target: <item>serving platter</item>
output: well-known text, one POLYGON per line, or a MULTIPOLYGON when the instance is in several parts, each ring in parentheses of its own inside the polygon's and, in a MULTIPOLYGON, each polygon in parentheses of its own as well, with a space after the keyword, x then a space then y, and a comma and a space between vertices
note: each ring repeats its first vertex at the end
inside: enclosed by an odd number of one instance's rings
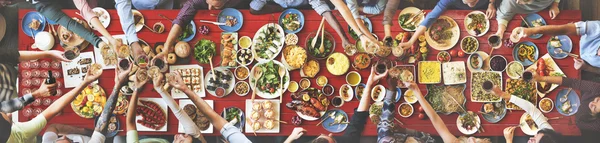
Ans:
MULTIPOLYGON (((115 55, 115 58, 117 58, 117 62, 114 63, 116 64, 112 64, 108 65, 104 60, 104 55, 102 55, 102 48, 98 47, 94 47, 94 55, 96 63, 101 64, 103 67, 103 69, 115 69, 118 62, 118 57, 119 56, 115 55)), ((123 40, 125 39, 125 35, 112 35, 114 39, 124 39, 122 40, 121 40, 122 44, 128 45, 126 40, 123 40)), ((102 41, 106 42, 104 43, 109 43, 108 39, 105 37, 100 37, 102 41)), ((114 53, 117 51, 114 51, 111 47, 109 51, 114 53)))
POLYGON ((465 63, 462 61, 457 61, 453 62, 446 62, 442 63, 443 79, 445 85, 450 85, 463 84, 467 82, 467 78, 466 74, 465 63))
MULTIPOLYGON (((561 70, 561 69, 552 58, 549 54, 545 54, 545 55, 538 59, 539 61, 540 59, 544 60, 547 67, 550 71, 549 74, 550 76, 554 76, 553 75, 566 77, 565 73, 561 70)), ((539 90, 536 90, 538 94, 541 98, 545 97, 546 95, 555 89, 560 85, 557 84, 552 84, 548 91, 544 92, 540 92, 539 90)), ((526 71, 536 70, 538 66, 538 62, 537 61, 535 62, 525 70, 526 71)), ((540 84, 539 82, 536 84, 540 84)), ((538 87, 539 85, 535 86, 538 87)))
MULTIPOLYGON (((204 84, 206 83, 204 77, 203 67, 202 67, 198 65, 176 65, 172 66, 169 66, 169 73, 173 73, 180 70, 193 69, 199 70, 201 72, 195 73, 180 73, 182 76, 182 78, 198 78, 199 80, 197 81, 199 86, 194 87, 193 84, 185 84, 193 87, 189 89, 192 89, 198 96, 202 97, 206 97, 205 86, 204 84)), ((183 92, 176 89, 172 89, 171 92, 171 96, 176 99, 183 98, 188 98, 188 96, 184 93, 183 92)), ((213 77, 208 77, 211 78, 213 77)))
MULTIPOLYGON (((180 99, 179 102, 179 107, 180 107, 182 112, 184 112, 184 107, 189 104, 195 105, 194 104, 190 99, 180 99)), ((201 133, 213 133, 213 127, 212 123, 209 123, 209 125, 208 129, 204 130, 201 130, 201 133)), ((185 131, 183 126, 180 122, 178 125, 178 133, 185 133, 185 131)), ((204 100, 213 110, 214 108, 214 101, 212 100, 204 100)))
POLYGON ((462 112, 462 109, 465 109, 466 98, 464 95, 464 91, 466 88, 466 84, 461 84, 459 85, 447 85, 441 86, 431 85, 427 85, 427 95, 425 96, 426 100, 430 103, 436 112, 446 115, 453 113, 458 113, 462 112), (461 107, 456 106, 457 104, 461 107))
MULTIPOLYGON (((93 52, 83 52, 77 57, 69 62, 61 62, 63 75, 64 79, 64 87, 67 88, 71 88, 75 87, 79 85, 83 82, 84 77, 86 74, 86 72, 83 72, 85 68, 87 72, 87 66, 95 63, 94 59, 93 52), (69 74, 69 70, 75 70, 73 69, 78 69, 76 74, 69 74), (80 64, 79 60, 80 61, 87 61, 89 60, 91 62, 84 64, 80 64)), ((98 83, 98 80, 97 80, 92 83, 98 83)))
POLYGON ((220 79, 215 75, 213 75, 213 71, 218 72, 220 72, 230 76, 230 79, 226 81, 228 86, 228 88, 226 88, 222 97, 229 95, 233 90, 234 89, 235 79, 234 74, 228 69, 224 67, 215 67, 213 70, 209 70, 205 76, 204 79, 204 85, 207 90, 208 93, 216 97, 220 97, 214 92, 217 90, 210 90, 209 86, 221 87, 223 86, 217 86, 211 83, 210 80, 213 80, 214 77, 217 82, 219 80, 227 80, 225 79, 220 79))
POLYGON ((501 89, 503 88, 502 79, 502 72, 490 71, 483 71, 481 72, 471 72, 471 102, 500 102, 501 98, 497 97, 497 96, 490 92, 486 92, 482 87, 483 82, 485 82, 485 80, 491 80, 495 86, 497 86, 501 89), (489 99, 484 99, 487 98, 489 99))
MULTIPOLYGON (((278 77, 268 77, 271 78, 276 78, 283 82, 282 88, 276 87, 274 88, 278 88, 273 92, 275 93, 269 93, 259 90, 255 89, 260 85, 256 85, 257 87, 252 86, 256 84, 256 79, 253 73, 257 70, 256 68, 264 65, 266 66, 269 62, 273 62, 273 64, 278 66, 279 67, 285 67, 281 62, 274 60, 270 60, 272 61, 266 61, 260 62, 253 66, 249 74, 249 81, 251 89, 261 98, 270 99, 276 98, 283 94, 287 89, 290 83, 290 75, 289 71, 286 70, 282 80, 278 77)), ((265 72, 263 69, 263 74, 260 79, 264 78, 268 78, 266 77, 265 76, 265 72)), ((268 70, 273 70, 277 73, 279 69, 265 69, 268 70)))
POLYGON ((484 35, 489 31, 490 25, 489 19, 485 18, 485 13, 481 11, 473 11, 471 12, 465 16, 464 25, 464 27, 468 30, 466 30, 469 35, 477 37, 480 37, 484 35), (476 14, 478 15, 482 15, 484 16, 485 24, 485 30, 481 31, 482 32, 478 34, 473 30, 469 30, 471 29, 467 28, 469 24, 470 24, 475 21, 471 18, 468 16, 474 15, 476 14))
POLYGON ((448 39, 446 39, 444 43, 439 43, 433 39, 431 33, 430 35, 430 30, 435 28, 432 27, 428 28, 428 29, 425 33, 426 40, 429 45, 434 49, 440 51, 448 50, 456 45, 460 39, 460 29, 455 20, 450 17, 446 16, 441 16, 437 19, 440 20, 445 20, 449 21, 451 25, 451 29, 446 29, 451 31, 452 32, 452 36, 448 39))
POLYGON ((269 23, 264 25, 257 31, 252 39, 252 47, 251 47, 253 55, 258 62, 262 62, 270 60, 273 60, 281 51, 283 47, 285 39, 285 37, 283 29, 279 24, 275 23, 269 23), (269 28, 274 28, 274 29, 276 33, 272 34, 277 37, 275 37, 271 40, 264 39, 266 36, 264 32, 268 31, 269 28), (273 54, 263 53, 257 50, 263 50, 263 52, 268 52, 273 54))
MULTIPOLYGON (((281 123, 276 120, 280 120, 281 116, 281 109, 280 107, 281 103, 277 100, 273 100, 255 99, 254 102, 256 103, 253 103, 250 99, 246 99, 245 104, 245 114, 247 115, 248 119, 246 119, 246 121, 251 122, 250 116, 252 116, 253 106, 254 104, 259 104, 264 102, 267 101, 271 102, 273 106, 271 108, 274 112, 275 114, 272 120, 274 120, 274 128, 270 129, 267 129, 263 127, 260 129, 255 131, 251 125, 253 124, 251 123, 246 123, 248 124, 245 128, 245 132, 248 133, 279 133, 281 129, 281 123)), ((257 111, 261 116, 257 122, 261 123, 262 124, 267 120, 269 120, 263 115, 264 113, 264 109, 260 110, 262 111, 257 111)))
MULTIPOLYGON (((141 113, 137 113, 135 120, 136 120, 136 127, 138 131, 160 132, 165 132, 167 131, 168 121, 168 113, 167 106, 163 99, 161 98, 139 98, 140 101, 148 101, 156 103, 161 109, 162 112, 163 110, 164 115, 164 119, 165 125, 158 129, 156 130, 142 125, 137 121, 143 121, 148 119, 144 119, 141 115, 138 115, 141 113)), ((138 104, 138 108, 140 108, 141 104, 138 104)))

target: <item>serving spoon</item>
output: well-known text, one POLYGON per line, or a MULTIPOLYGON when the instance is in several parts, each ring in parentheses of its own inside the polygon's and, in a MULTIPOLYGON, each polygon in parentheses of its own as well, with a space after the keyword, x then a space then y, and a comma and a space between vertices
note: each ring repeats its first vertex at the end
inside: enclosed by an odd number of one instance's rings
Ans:
POLYGON ((554 53, 557 54, 568 54, 566 55, 570 56, 574 58, 578 58, 579 57, 578 55, 567 52, 566 52, 561 48, 554 48, 554 53))
POLYGON ((312 41, 310 46, 313 48, 314 48, 318 37, 318 35, 321 31, 324 23, 325 18, 323 17, 320 23, 320 25, 318 31, 316 33, 314 39, 313 37, 313 41, 312 41))
POLYGON ((259 80, 263 73, 261 70, 261 68, 256 68, 256 69, 253 74, 254 74, 254 77, 253 77, 255 80, 254 84, 251 86, 253 86, 255 90, 253 90, 251 100, 252 103, 254 103, 254 98, 255 100, 256 93, 258 90, 256 86, 258 78, 259 80))
POLYGON ((323 53, 325 49, 324 46, 325 37, 324 39, 324 33, 325 29, 324 31, 324 25, 321 30, 321 40, 319 41, 321 41, 319 50, 321 54, 322 53, 323 53))
MULTIPOLYGON (((280 87, 278 88, 282 89, 282 93, 283 91, 283 86, 284 82, 283 78, 285 74, 286 69, 282 66, 279 66, 279 72, 278 70, 280 77, 281 81, 280 83, 280 87)), ((283 94, 281 94, 280 97, 280 103, 282 103, 282 98, 283 94)))

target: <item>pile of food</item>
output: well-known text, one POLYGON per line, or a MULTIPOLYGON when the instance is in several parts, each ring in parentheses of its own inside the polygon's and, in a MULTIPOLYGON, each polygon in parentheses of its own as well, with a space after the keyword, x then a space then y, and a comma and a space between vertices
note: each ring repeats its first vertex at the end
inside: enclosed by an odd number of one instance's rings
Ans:
POLYGON ((307 59, 307 54, 305 49, 299 46, 295 45, 287 45, 283 50, 283 56, 286 64, 287 63, 291 69, 297 69, 303 66, 307 59))
POLYGON ((220 55, 222 59, 221 61, 221 65, 224 66, 233 67, 237 66, 236 61, 237 41, 238 40, 237 37, 238 37, 237 33, 223 33, 221 36, 221 42, 222 46, 221 55, 220 55))
POLYGON ((236 25, 238 22, 236 17, 234 16, 225 16, 225 25, 227 26, 231 26, 229 27, 236 25))
POLYGON ((333 75, 341 75, 345 74, 348 70, 350 66, 349 60, 347 56, 341 53, 335 53, 333 54, 327 58, 326 63, 326 67, 329 72, 333 75))
POLYGON ((167 115, 163 109, 156 103, 152 101, 140 100, 137 108, 136 109, 137 116, 141 116, 143 117, 139 119, 138 118, 137 123, 141 125, 151 129, 158 130, 165 126, 166 124, 166 117, 167 115))
POLYGON ((122 115, 126 113, 127 111, 128 106, 129 102, 126 96, 119 92, 117 102, 114 109, 113 113, 118 115, 122 115))
POLYGON ((462 125, 461 127, 467 130, 467 131, 476 130, 480 127, 477 127, 481 124, 478 120, 478 115, 470 111, 460 116, 459 117, 460 122, 461 120, 462 125))
POLYGON ((466 99, 463 93, 466 87, 463 83, 462 85, 443 86, 427 85, 427 95, 425 96, 427 100, 432 106, 434 110, 443 114, 448 114, 456 112, 462 112, 464 107, 464 103, 466 103, 466 99))
MULTIPOLYGON (((32 29, 33 30, 38 30, 41 24, 41 23, 40 21, 36 19, 32 19, 30 23, 29 22, 28 27, 32 29)), ((34 36, 33 34, 32 36, 34 36)))
POLYGON ((357 53, 354 57, 353 66, 357 69, 364 69, 368 68, 371 63, 371 57, 366 53, 357 53))
POLYGON ((441 63, 436 61, 422 61, 418 63, 419 71, 418 75, 419 79, 419 83, 424 84, 440 83, 442 78, 441 75, 441 63))
POLYGON ((507 67, 506 70, 508 76, 514 79, 517 78, 518 78, 522 75, 524 71, 524 67, 521 63, 512 61, 514 62, 510 62, 507 67))
POLYGON ((283 75, 283 79, 280 79, 281 75, 280 77, 279 71, 280 65, 272 61, 270 61, 263 64, 259 64, 255 65, 256 70, 262 72, 262 76, 259 77, 261 78, 255 79, 251 79, 250 83, 254 83, 258 91, 269 94, 273 94, 278 91, 280 90, 281 84, 285 84, 284 80, 285 81, 289 81, 289 75, 283 75))
POLYGON ((309 61, 305 63, 302 67, 302 71, 305 77, 309 77, 311 78, 316 76, 316 75, 320 70, 319 62, 316 60, 309 60, 309 61))
POLYGON ((222 115, 225 119, 228 122, 232 122, 233 126, 240 128, 242 127, 242 122, 246 120, 243 119, 243 114, 244 114, 242 110, 236 107, 231 107, 229 108, 225 108, 222 114, 222 115))
POLYGON ((525 113, 526 114, 525 121, 526 125, 533 131, 539 130, 538 129, 538 127, 534 120, 532 118, 529 114, 525 113))
POLYGON ((178 38, 179 41, 184 41, 182 40, 186 39, 191 36, 194 35, 194 31, 193 30, 194 28, 192 24, 190 24, 192 23, 188 24, 182 29, 182 33, 181 34, 178 38))
POLYGON ((301 26, 301 24, 299 20, 299 15, 294 13, 289 13, 291 14, 286 14, 283 20, 282 19, 283 27, 283 28, 290 31, 294 31, 298 30, 301 26))
POLYGON ((557 37, 559 36, 553 36, 549 41, 550 45, 555 48, 561 48, 562 46, 562 45, 559 38, 557 37))
POLYGON ((427 32, 428 32, 432 39, 439 44, 443 44, 441 45, 447 44, 454 34, 452 30, 451 29, 456 26, 452 20, 453 19, 442 18, 438 18, 430 27, 427 32))
POLYGON ((240 49, 238 53, 237 54, 237 62, 242 65, 247 65, 251 64, 254 58, 253 54, 252 53, 251 49, 240 49))
POLYGON ((236 67, 235 73, 237 78, 241 80, 245 80, 249 75, 249 71, 247 67, 238 67, 237 69, 236 67))
POLYGON ((505 116, 506 108, 505 104, 502 102, 489 102, 483 104, 483 113, 486 113, 481 115, 483 116, 483 117, 490 122, 494 123, 499 121, 499 120, 505 116), (494 122, 493 122, 489 120, 494 120, 494 122))
POLYGON ((228 69, 214 69, 214 70, 208 72, 205 78, 209 78, 208 81, 206 88, 208 91, 214 93, 213 95, 216 95, 217 97, 221 97, 227 94, 232 91, 225 91, 231 88, 230 86, 233 86, 234 76, 228 69), (220 87, 221 88, 223 89, 221 91, 220 87), (215 77, 211 76, 214 75, 215 77))
POLYGON ((201 131, 207 130, 208 129, 210 125, 210 121, 206 115, 201 112, 199 108, 198 108, 193 104, 188 104, 184 106, 183 110, 192 120, 201 131))
MULTIPOLYGON (((539 106, 542 111, 542 112, 546 113, 550 112, 553 108, 554 104, 553 106, 553 101, 549 98, 544 98, 540 101, 539 106)), ((567 111, 566 113, 568 113, 567 111)))
POLYGON ((240 81, 235 84, 235 88, 234 89, 236 94, 240 95, 244 95, 248 93, 250 88, 248 83, 244 81, 240 81))
POLYGON ((471 23, 470 23, 466 26, 468 31, 473 31, 475 35, 480 35, 484 33, 487 29, 488 28, 487 21, 485 14, 481 12, 482 13, 472 13, 467 16, 471 21, 471 23))
POLYGON ((496 71, 500 71, 500 72, 504 71, 507 65, 507 61, 503 56, 499 55, 496 55, 492 57, 489 62, 490 62, 490 66, 491 70, 496 71))
POLYGON ((398 110, 400 115, 400 116, 405 117, 409 117, 414 111, 412 110, 414 110, 412 106, 411 105, 407 103, 404 103, 400 105, 398 110))
POLYGON ((210 60, 209 59, 213 57, 215 53, 216 46, 215 43, 210 40, 206 39, 201 39, 203 40, 199 40, 194 46, 194 56, 197 61, 201 64, 205 64, 209 63, 210 60))
POLYGON ((282 45, 283 47, 284 41, 284 36, 283 31, 280 31, 281 27, 279 25, 275 24, 266 24, 265 26, 261 27, 256 35, 255 35, 253 44, 253 49, 258 59, 271 59, 275 57, 281 50, 282 45))
POLYGON ((497 96, 487 92, 482 88, 483 83, 488 80, 492 82, 492 83, 500 88, 502 87, 502 80, 501 73, 499 72, 472 72, 471 81, 471 100, 474 102, 497 102, 501 100, 500 97, 497 96))
POLYGON ((466 53, 471 54, 477 51, 479 46, 479 42, 478 41, 475 37, 468 36, 464 38, 463 38, 461 42, 461 49, 466 53))
MULTIPOLYGON (((188 88, 192 90, 196 93, 200 92, 204 92, 203 89, 202 71, 203 72, 200 68, 181 68, 183 69, 178 69, 176 70, 181 76, 185 85, 189 87, 188 88)), ((171 89, 174 90, 174 93, 183 93, 182 91, 175 89, 171 89)))
POLYGON ((249 119, 249 123, 251 126, 253 131, 257 131, 262 129, 271 130, 275 128, 275 126, 279 124, 278 119, 278 114, 276 110, 275 106, 273 102, 268 100, 263 100, 265 101, 255 101, 252 105, 252 110, 249 119))
POLYGON ((86 118, 92 118, 95 116, 100 115, 104 108, 104 106, 106 102, 106 95, 104 91, 99 85, 95 84, 88 86, 84 88, 80 94, 71 102, 71 106, 74 112, 81 117, 86 118))
MULTIPOLYGON (((103 61, 105 66, 115 66, 117 62, 117 55, 108 45, 104 45, 106 46, 100 47, 100 48, 103 61)), ((123 46, 127 49, 125 53, 129 53, 127 46, 123 46)))
POLYGON ((330 36, 329 33, 326 33, 323 38, 320 36, 316 39, 317 41, 314 48, 313 46, 312 48, 311 44, 315 39, 314 37, 309 39, 307 42, 307 47, 308 51, 311 55, 312 56, 318 59, 322 59, 325 58, 331 54, 331 53, 334 49, 333 37, 330 36), (320 48, 322 38, 323 39, 325 39, 325 41, 323 41, 323 48, 320 48))
POLYGON ((314 119, 315 120, 321 117, 327 109, 327 107, 330 104, 328 99, 318 89, 312 88, 308 88, 298 93, 293 93, 291 96, 293 100, 289 103, 286 104, 286 107, 299 113, 299 115, 303 116, 307 116, 314 119))
POLYGON ((343 100, 348 101, 350 101, 347 99, 351 99, 353 95, 354 94, 350 85, 346 84, 345 84, 341 86, 340 91, 340 96, 341 96, 343 100))
POLYGON ((443 78, 444 84, 449 85, 459 84, 466 83, 467 81, 467 77, 466 72, 465 63, 461 61, 458 61, 454 62, 447 62, 442 64, 443 76, 443 78))
MULTIPOLYGON (((524 80, 520 79, 507 79, 506 91, 510 94, 518 97, 528 101, 535 105, 536 102, 537 104, 537 98, 535 88, 535 83, 533 82, 528 82, 524 80)), ((514 104, 510 102, 506 101, 506 105, 507 109, 519 110, 523 110, 521 108, 514 104)))
POLYGON ((535 57, 536 49, 533 45, 523 44, 519 44, 517 48, 518 48, 517 52, 517 56, 516 56, 519 61, 527 61, 527 60, 532 62, 536 60, 535 57))
POLYGON ((399 14, 398 21, 400 26, 405 29, 411 31, 415 30, 421 20, 422 16, 420 16, 420 12, 418 15, 414 13, 405 13, 400 15, 399 14))

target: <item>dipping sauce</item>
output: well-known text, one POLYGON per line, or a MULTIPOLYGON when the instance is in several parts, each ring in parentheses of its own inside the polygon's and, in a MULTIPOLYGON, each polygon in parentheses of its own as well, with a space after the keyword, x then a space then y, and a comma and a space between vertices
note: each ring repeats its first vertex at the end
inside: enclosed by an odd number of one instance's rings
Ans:
POLYGON ((304 78, 300 80, 300 87, 301 89, 305 89, 309 87, 310 87, 310 81, 308 79, 304 78))
POLYGON ((219 97, 223 97, 225 92, 225 89, 221 87, 218 87, 215 91, 216 96, 219 97))
POLYGON ((288 87, 288 91, 291 92, 296 92, 298 89, 298 83, 295 81, 291 81, 288 87))
POLYGON ((250 47, 251 43, 251 39, 249 37, 245 36, 243 37, 241 37, 239 41, 239 43, 240 47, 245 48, 246 48, 250 47))
POLYGON ((343 101, 341 97, 337 96, 335 97, 333 97, 331 102, 334 107, 341 107, 343 105, 343 101))
POLYGON ((316 81, 318 86, 322 86, 321 87, 325 85, 325 83, 326 85, 328 81, 326 77, 324 76, 319 76, 316 81))
POLYGON ((347 73, 346 79, 347 83, 351 85, 351 86, 355 86, 359 84, 361 80, 361 78, 358 72, 354 71, 347 73))
POLYGON ((333 86, 329 84, 328 84, 324 86, 322 90, 323 94, 325 94, 327 96, 331 96, 333 94, 334 90, 333 86))

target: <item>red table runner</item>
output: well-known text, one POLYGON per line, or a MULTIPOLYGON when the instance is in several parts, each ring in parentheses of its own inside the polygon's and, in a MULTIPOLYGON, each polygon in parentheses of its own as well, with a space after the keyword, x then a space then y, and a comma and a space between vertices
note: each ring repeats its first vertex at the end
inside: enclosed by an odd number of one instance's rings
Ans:
MULTIPOLYGON (((148 26, 160 21, 165 23, 166 31, 161 34, 155 34, 144 28, 138 33, 138 37, 146 41, 152 46, 158 42, 164 42, 171 27, 171 23, 158 15, 162 14, 173 20, 177 15, 179 10, 141 10, 148 26)), ((240 10, 244 16, 244 24, 238 32, 240 36, 253 36, 258 29, 265 24, 273 22, 278 23, 274 19, 278 18, 280 14, 254 15, 250 14, 248 10, 240 10)), ((502 131, 505 127, 519 125, 519 119, 524 111, 513 111, 507 113, 506 117, 497 123, 493 124, 482 120, 482 126, 486 132, 473 134, 476 136, 503 136, 502 131)), ((193 18, 197 26, 207 25, 211 32, 207 35, 196 34, 196 38, 189 42, 191 46, 201 39, 209 39, 219 44, 221 31, 216 25, 201 23, 197 20, 216 20, 216 15, 220 12, 216 10, 202 10, 193 18)), ((66 124, 89 128, 94 128, 93 119, 84 119, 75 114, 69 105, 67 106, 60 115, 51 120, 47 124, 66 124)), ((251 96, 239 96, 233 93, 223 98, 218 98, 208 94, 204 99, 215 101, 214 106, 215 112, 220 113, 226 107, 235 106, 245 110, 245 100, 251 96)), ((297 34, 299 38, 299 45, 304 47, 305 40, 309 33, 317 30, 321 17, 312 10, 301 10, 305 16, 305 27, 297 34)), ((548 11, 538 12, 546 21, 549 26, 581 21, 581 12, 577 10, 563 10, 557 18, 553 20, 549 18, 548 11)), ((571 116, 549 121, 555 129, 564 135, 577 136, 581 134, 575 124, 575 116, 571 116)), ((431 124, 430 120, 419 120, 416 113, 408 118, 403 118, 398 115, 395 116, 404 123, 404 127, 435 134, 437 133, 431 124)), ((573 61, 571 57, 563 59, 555 60, 567 77, 579 79, 581 74, 573 68, 573 61)), ((169 110, 167 132, 140 132, 139 135, 171 135, 177 133, 178 121, 174 115, 169 110)), ((444 15, 451 17, 457 22, 461 30, 461 38, 467 35, 463 22, 467 14, 472 11, 460 10, 448 10, 444 15)), ((345 81, 345 76, 333 76, 326 70, 325 61, 319 61, 322 69, 317 75, 323 75, 329 78, 329 82, 338 90, 345 81)), ((109 95, 114 85, 114 70, 105 70, 98 82, 109 95)), ((487 37, 497 31, 497 20, 490 20, 491 27, 487 34, 477 38, 480 43, 479 51, 489 52, 491 48, 487 43, 487 37)), ((315 126, 319 121, 304 121, 301 126, 307 130, 307 135, 313 136, 329 132, 320 126, 315 126)), ((111 16, 111 23, 107 29, 112 35, 123 34, 116 10, 108 10, 111 16)), ((453 135, 461 135, 456 126, 457 113, 448 115, 440 115, 453 135)), ((19 36, 19 50, 37 50, 30 47, 35 41, 20 31, 19 36)), ((379 37, 383 37, 384 30, 382 24, 383 17, 379 15, 370 18, 373 24, 373 32, 379 37)), ((546 44, 551 36, 545 35, 539 39, 524 39, 533 42, 539 47, 540 57, 547 53, 546 44)), ((272 134, 256 134, 260 136, 288 136, 295 126, 291 124, 281 124, 280 132, 272 134)), ((494 51, 494 55, 503 55, 509 62, 513 61, 512 48, 503 47, 494 51)), ((353 112, 359 103, 355 98, 351 102, 347 102, 341 107, 352 119, 353 112)), ((288 109, 282 103, 281 108, 281 120, 289 122, 296 113, 288 109)), ((152 85, 147 84, 139 97, 146 97, 161 98, 153 89, 152 85)), ((369 136, 377 136, 377 126, 369 120, 362 135, 369 136)), ((335 52, 343 52, 341 41, 333 29, 328 24, 325 29, 334 35, 336 44, 335 52)), ((508 37, 512 29, 520 25, 521 21, 516 15, 510 22, 504 37, 508 37)), ((478 111, 483 103, 466 102, 466 109, 473 111, 478 111)), ((573 53, 579 54, 579 36, 571 36, 573 47, 573 53)), ((397 17, 395 16, 392 28, 392 34, 395 35, 403 30, 398 26, 397 17)), ((301 80, 299 70, 289 72, 292 80, 297 81, 301 80)), ((369 73, 369 69, 357 71, 362 75, 362 83, 366 82, 369 73)), ((430 47, 430 52, 427 59, 435 61, 438 52, 430 47)), ((76 14, 77 10, 63 10, 68 16, 82 18, 76 14)), ((469 76, 466 90, 464 94, 470 102, 470 78, 469 76)), ((23 16, 31 10, 19 10, 19 25, 21 25, 23 16)), ((548 117, 563 116, 554 109, 551 113, 543 114, 548 117)), ((565 87, 560 87, 548 94, 551 99, 555 99, 556 93, 565 87)), ((336 17, 347 33, 347 25, 341 16, 336 17)), ((19 113, 19 122, 27 121, 32 118, 19 113)), ((118 116, 121 121, 121 129, 125 131, 125 116, 118 116)), ((291 100, 290 93, 286 92, 283 99, 285 104, 291 100)), ((452 58, 452 61, 466 61, 466 58, 452 58)), ((315 79, 311 79, 311 87, 317 87, 315 79)), ((503 72, 503 85, 509 77, 503 72)), ((56 44, 53 50, 63 50, 60 45, 56 44)), ((215 130, 213 134, 205 134, 209 136, 221 135, 215 130)), ((425 85, 420 84, 422 91, 426 94, 425 85)), ((515 135, 520 136, 524 135, 519 129, 515 135)), ((205 74, 209 69, 208 63, 204 67, 205 74)), ((83 51, 93 51, 92 45, 83 51)), ((420 106, 417 102, 414 106, 415 110, 420 106)), ((196 64, 197 60, 192 60, 190 64, 196 64)), ((65 93, 71 89, 60 89, 65 93)), ((214 61, 220 61, 217 54, 214 61)), ((459 49, 459 43, 453 49, 459 49)), ((125 135, 125 132, 120 132, 119 135, 125 135)), ((64 83, 63 78, 57 80, 64 83)), ((281 59, 280 55, 275 59, 281 59)), ((471 75, 467 69, 467 75, 471 75)), ((26 108, 34 108, 30 105, 26 108)), ((400 14, 399 9, 396 15, 400 14)), ((338 95, 337 91, 333 95, 338 95)), ((252 133, 246 135, 253 136, 252 133)))

